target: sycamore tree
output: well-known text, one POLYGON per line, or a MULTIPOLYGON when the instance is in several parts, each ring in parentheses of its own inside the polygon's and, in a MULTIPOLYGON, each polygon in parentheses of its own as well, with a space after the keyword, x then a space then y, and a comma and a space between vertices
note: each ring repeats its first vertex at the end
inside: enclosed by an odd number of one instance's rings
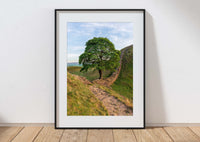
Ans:
POLYGON ((106 70, 115 71, 116 68, 120 65, 119 60, 120 62, 120 56, 121 52, 120 51, 115 49, 114 45, 108 38, 98 37, 99 38, 94 37, 94 38, 87 41, 86 43, 86 47, 84 53, 79 56, 79 64, 82 64, 83 66, 80 71, 85 71, 87 72, 89 68, 98 70, 99 72, 99 79, 102 79, 103 77, 103 71, 106 70))

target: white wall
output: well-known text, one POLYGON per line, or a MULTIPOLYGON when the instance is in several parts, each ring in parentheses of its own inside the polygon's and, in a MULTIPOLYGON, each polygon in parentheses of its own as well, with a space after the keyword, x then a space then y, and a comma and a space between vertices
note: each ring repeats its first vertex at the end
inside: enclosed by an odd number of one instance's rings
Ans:
POLYGON ((97 1, 93 0, 17 0, 1 0, 0 3, 0 123, 54 123, 54 8, 112 8, 145 8, 147 12, 146 17, 146 39, 147 37, 146 46, 146 92, 146 115, 147 123, 200 123, 200 115, 199 111, 200 105, 200 39, 200 8, 199 10, 200 1, 196 0, 139 0, 101 0, 97 1))

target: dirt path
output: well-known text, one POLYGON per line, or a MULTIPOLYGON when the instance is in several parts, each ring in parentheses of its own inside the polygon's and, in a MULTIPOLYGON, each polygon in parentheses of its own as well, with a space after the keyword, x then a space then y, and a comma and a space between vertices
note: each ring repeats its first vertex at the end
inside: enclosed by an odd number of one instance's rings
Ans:
POLYGON ((78 76, 79 75, 70 74, 73 76, 78 80, 79 80, 85 84, 89 86, 90 91, 94 94, 97 99, 99 99, 107 110, 109 114, 109 116, 129 116, 133 115, 133 111, 130 107, 126 106, 123 102, 120 101, 115 97, 111 95, 104 90, 96 87, 95 84, 93 84, 84 77, 78 76))
POLYGON ((122 61, 124 53, 128 50, 128 47, 127 47, 121 52, 120 59, 120 65, 113 74, 109 77, 105 79, 98 79, 93 81, 93 83, 101 84, 101 85, 105 86, 109 86, 113 84, 115 82, 119 75, 121 70, 122 61))
POLYGON ((90 89, 95 96, 100 100, 107 110, 109 114, 109 115, 114 116, 128 116, 133 115, 133 113, 132 109, 128 108, 125 104, 120 101, 113 96, 109 95, 108 93, 103 90, 98 88, 93 85, 94 86, 90 86, 90 89))
MULTIPOLYGON (((93 85, 94 86, 90 86, 90 89, 97 98, 101 101, 108 111, 109 115, 114 116, 128 116, 133 115, 133 110, 128 107, 123 103, 117 99, 113 96, 109 95, 108 93, 103 90, 98 88, 93 85)), ((109 77, 105 79, 101 79, 101 80, 98 79, 96 80, 92 82, 95 83, 105 86, 109 86, 111 85, 115 82, 119 75, 121 70, 122 62, 122 61, 125 51, 126 53, 129 48, 130 47, 126 47, 121 53, 120 58, 120 65, 113 74, 109 77)))

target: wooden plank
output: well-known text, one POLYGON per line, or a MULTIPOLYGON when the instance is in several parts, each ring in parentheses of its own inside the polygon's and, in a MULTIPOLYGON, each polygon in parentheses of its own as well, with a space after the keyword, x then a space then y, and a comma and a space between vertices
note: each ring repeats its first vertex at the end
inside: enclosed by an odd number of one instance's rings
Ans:
POLYGON ((62 136, 61 141, 62 142, 86 142, 87 138, 87 129, 69 129, 65 130, 62 136))
POLYGON ((59 142, 60 139, 63 132, 63 130, 54 129, 54 127, 44 127, 37 137, 35 138, 34 142, 59 142))
POLYGON ((154 142, 154 139, 152 135, 150 135, 146 129, 143 129, 139 130, 133 130, 134 133, 138 142, 146 142, 146 141, 150 142, 154 142))
POLYGON ((200 127, 189 127, 194 133, 200 137, 200 127))
POLYGON ((154 137, 155 140, 156 138, 156 141, 165 142, 172 142, 173 141, 165 131, 163 128, 149 128, 151 129, 147 129, 148 133, 154 137))
POLYGON ((113 138, 112 130, 110 129, 90 129, 92 130, 88 130, 88 135, 87 142, 112 142, 114 141, 113 138))
POLYGON ((159 142, 172 142, 171 138, 168 135, 164 130, 163 128, 146 128, 148 129, 134 130, 133 131, 134 133, 138 142, 156 142, 154 141, 159 142))
POLYGON ((114 140, 116 142, 136 142, 136 139, 132 131, 133 130, 127 129, 115 129, 113 130, 114 140))
POLYGON ((23 142, 21 141, 28 142, 32 142, 37 135, 40 131, 42 128, 43 127, 25 127, 14 139, 12 142, 23 142))
POLYGON ((10 142, 23 128, 24 127, 0 127, 0 142, 10 142))
POLYGON ((198 142, 200 141, 199 137, 188 128, 186 127, 164 127, 164 128, 171 137, 175 142, 198 142))

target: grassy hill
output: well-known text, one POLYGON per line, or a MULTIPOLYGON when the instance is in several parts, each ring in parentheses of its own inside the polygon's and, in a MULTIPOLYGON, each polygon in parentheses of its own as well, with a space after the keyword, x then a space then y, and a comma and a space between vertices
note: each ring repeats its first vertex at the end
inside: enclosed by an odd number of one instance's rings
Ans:
POLYGON ((113 90, 114 90, 121 95, 126 97, 127 98, 132 102, 133 98, 133 47, 132 45, 122 49, 121 52, 124 51, 124 54, 122 60, 122 64, 120 73, 117 79, 111 86, 113 90))
POLYGON ((108 115, 108 113, 104 106, 102 104, 94 95, 89 89, 89 85, 84 83, 81 81, 80 81, 79 77, 68 73, 67 76, 67 100, 67 115, 83 115, 87 116, 92 115, 108 115))
MULTIPOLYGON (((121 69, 117 79, 111 86, 107 86, 103 84, 92 82, 93 83, 89 82, 99 78, 99 74, 98 71, 88 70, 88 72, 80 72, 81 67, 76 66, 72 66, 67 68, 67 103, 67 115, 82 115, 89 116, 94 115, 98 116, 99 115, 108 115, 108 111, 118 111, 114 106, 120 103, 106 105, 110 106, 106 108, 102 101, 108 99, 110 95, 111 96, 114 96, 113 101, 114 102, 116 102, 115 98, 116 99, 126 105, 127 108, 133 108, 133 53, 133 45, 126 47, 121 50, 122 56, 121 65, 121 69), (95 95, 99 94, 100 95, 107 93, 106 94, 108 95, 104 99, 100 101, 95 95), (95 93, 90 91, 93 86, 93 91, 97 91, 95 93), (96 89, 94 88, 99 88, 100 90, 96 89), (111 105, 113 108, 110 107, 111 105)), ((103 74, 104 78, 105 78, 109 77, 112 73, 109 71, 104 71, 103 74)), ((99 80, 101 81, 105 81, 106 79, 104 80, 99 80)))
MULTIPOLYGON (((85 77, 90 81, 92 81, 99 78, 99 73, 97 70, 93 70, 89 69, 87 72, 80 72, 81 67, 75 66, 70 66, 72 67, 67 67, 67 71, 73 74, 74 74, 85 77)), ((111 75, 111 72, 108 70, 103 72, 103 77, 105 78, 111 75)))

